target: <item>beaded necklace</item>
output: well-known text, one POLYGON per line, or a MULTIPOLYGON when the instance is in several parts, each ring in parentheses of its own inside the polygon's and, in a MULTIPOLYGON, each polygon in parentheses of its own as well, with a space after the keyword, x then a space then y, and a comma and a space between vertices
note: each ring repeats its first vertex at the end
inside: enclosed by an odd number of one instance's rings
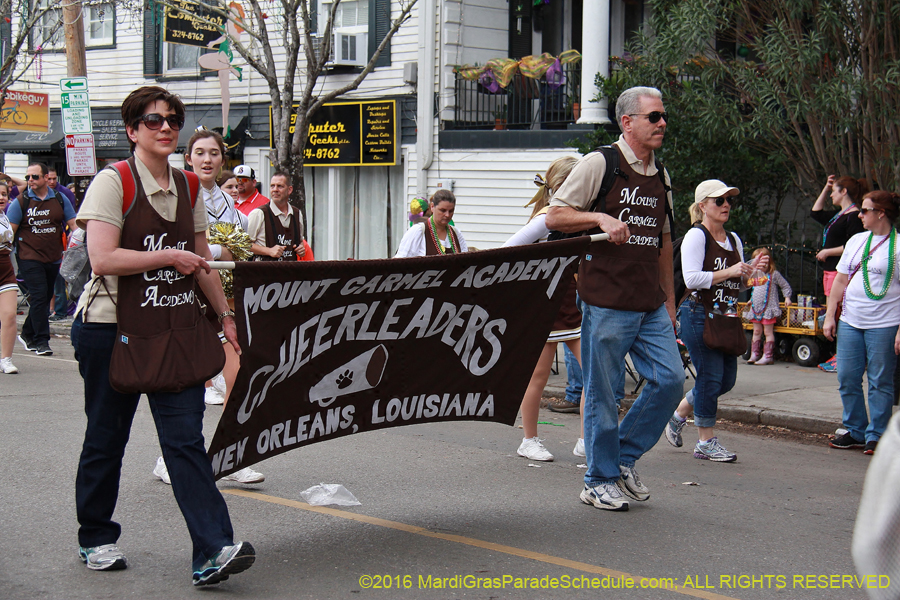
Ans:
POLYGON ((823 232, 823 236, 822 241, 823 249, 826 242, 827 235, 830 229, 835 222, 843 215, 852 208, 855 208, 855 202, 846 208, 838 212, 835 216, 830 219, 823 232))
MULTIPOLYGON (((442 254, 446 254, 448 252, 438 238, 433 214, 429 219, 430 226, 429 230, 433 241, 436 246, 442 254)), ((447 233, 450 243, 450 254, 457 254, 458 250, 455 245, 452 233, 448 225, 447 233)))
POLYGON ((868 298, 872 300, 880 300, 884 298, 890 286, 893 276, 895 264, 895 238, 896 232, 893 227, 888 235, 890 240, 888 250, 888 266, 881 292, 877 294, 872 293, 867 265, 871 256, 870 251, 871 244, 874 234, 870 233, 865 245, 864 252, 865 256, 861 262, 863 273, 863 277, 865 292, 868 298))

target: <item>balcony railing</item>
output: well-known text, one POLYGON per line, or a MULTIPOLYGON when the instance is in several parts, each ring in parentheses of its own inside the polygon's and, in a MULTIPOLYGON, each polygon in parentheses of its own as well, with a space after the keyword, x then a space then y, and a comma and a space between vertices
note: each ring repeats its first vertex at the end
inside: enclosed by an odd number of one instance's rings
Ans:
POLYGON ((564 129, 580 117, 581 77, 581 63, 563 64, 565 76, 564 83, 556 88, 550 86, 544 78, 533 79, 517 73, 506 88, 493 93, 477 81, 467 80, 456 74, 455 87, 455 118, 445 122, 445 129, 486 130, 500 127, 510 129, 564 129))

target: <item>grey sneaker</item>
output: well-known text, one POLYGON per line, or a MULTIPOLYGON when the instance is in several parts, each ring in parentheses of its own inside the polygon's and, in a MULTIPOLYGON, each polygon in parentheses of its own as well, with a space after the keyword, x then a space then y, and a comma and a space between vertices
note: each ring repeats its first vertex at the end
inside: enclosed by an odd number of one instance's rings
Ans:
POLYGON ((229 575, 242 572, 250 568, 255 560, 255 550, 249 542, 238 542, 236 545, 223 547, 218 553, 205 563, 201 569, 193 573, 193 585, 199 586, 216 584, 228 578, 229 575))
POLYGON ((693 455, 695 458, 717 462, 735 462, 737 457, 735 453, 727 451, 718 441, 717 437, 712 437, 707 444, 697 443, 695 447, 693 455))
POLYGON ((634 500, 643 502, 649 499, 650 495, 650 491, 641 481, 636 471, 633 467, 628 467, 620 465, 621 478, 617 481, 617 485, 623 493, 634 500))
POLYGON ((89 569, 94 570, 119 570, 127 568, 127 561, 123 553, 119 550, 115 544, 107 544, 95 547, 79 547, 79 556, 89 569))
POLYGON ((668 442, 675 447, 683 447, 682 431, 687 421, 688 420, 681 421, 673 414, 666 426, 665 431, 665 436, 668 442))
POLYGON ((601 483, 592 487, 586 484, 580 495, 581 501, 586 504, 590 504, 601 509, 616 511, 627 511, 629 508, 629 503, 618 487, 615 483, 601 483))

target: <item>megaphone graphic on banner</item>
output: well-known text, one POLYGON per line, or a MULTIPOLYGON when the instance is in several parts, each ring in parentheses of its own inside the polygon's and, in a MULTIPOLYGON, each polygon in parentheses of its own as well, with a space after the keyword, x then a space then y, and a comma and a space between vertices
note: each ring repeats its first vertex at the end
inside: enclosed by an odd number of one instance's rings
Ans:
POLYGON ((388 355, 385 345, 380 345, 353 359, 329 373, 310 389, 309 398, 311 403, 317 403, 323 408, 328 406, 339 397, 371 389, 380 383, 386 366, 388 355))

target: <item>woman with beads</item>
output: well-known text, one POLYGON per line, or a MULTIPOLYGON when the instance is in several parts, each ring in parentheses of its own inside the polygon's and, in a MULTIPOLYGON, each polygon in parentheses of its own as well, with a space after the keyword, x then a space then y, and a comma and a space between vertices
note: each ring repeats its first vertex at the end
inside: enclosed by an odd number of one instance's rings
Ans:
MULTIPOLYGON (((858 215, 858 204, 863 195, 870 190, 866 179, 857 179, 847 176, 838 177, 829 174, 826 184, 812 207, 810 216, 823 225, 822 248, 815 257, 822 263, 823 273, 823 287, 826 298, 830 295, 833 281, 837 275, 836 267, 844 249, 845 243, 856 234, 863 232, 863 227, 858 215), (829 196, 834 207, 830 210, 825 210, 826 200, 829 196)), ((819 366, 825 371, 832 372, 836 369, 836 356, 819 366)))
POLYGON ((432 214, 426 222, 416 224, 408 230, 401 240, 400 246, 394 258, 415 257, 430 255, 455 254, 469 251, 463 236, 455 226, 450 224, 455 210, 456 200, 452 192, 445 189, 440 189, 432 197, 430 203, 432 214))
POLYGON ((893 403, 894 373, 900 348, 900 280, 897 265, 897 233, 895 224, 900 211, 900 195, 881 190, 865 193, 858 215, 866 231, 852 237, 846 242, 829 298, 824 328, 825 337, 832 340, 837 332, 837 366, 839 386, 843 407, 843 427, 846 431, 828 442, 831 447, 841 449, 863 448, 865 454, 873 454, 891 416, 893 403), (864 372, 868 382, 868 415, 862 387, 862 379, 864 372))

